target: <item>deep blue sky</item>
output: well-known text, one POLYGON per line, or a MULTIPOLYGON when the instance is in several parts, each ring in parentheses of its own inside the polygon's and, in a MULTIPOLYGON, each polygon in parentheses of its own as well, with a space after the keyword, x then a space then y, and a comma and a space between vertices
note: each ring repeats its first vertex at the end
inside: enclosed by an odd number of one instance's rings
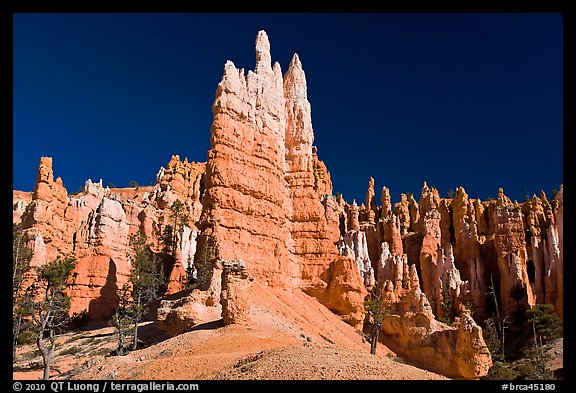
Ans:
POLYGON ((390 187, 394 203, 404 191, 419 197, 423 181, 438 188, 442 195, 462 184, 471 197, 495 197, 499 186, 513 199, 524 200, 525 193, 556 190, 563 181, 562 64, 562 15, 552 14, 14 14, 14 102, 13 189, 32 190, 40 156, 53 156, 55 176, 61 176, 69 192, 76 192, 87 178, 126 187, 131 179, 145 185, 152 183, 159 168, 175 153, 195 161, 206 161, 214 95, 228 58, 238 66, 253 70, 255 62, 254 43, 257 31, 264 28, 268 33, 273 61, 279 61, 284 73, 294 52, 298 53, 306 71, 316 146, 331 173, 335 191, 341 192, 347 200, 364 200, 369 176, 375 177, 377 198, 383 185, 390 187))

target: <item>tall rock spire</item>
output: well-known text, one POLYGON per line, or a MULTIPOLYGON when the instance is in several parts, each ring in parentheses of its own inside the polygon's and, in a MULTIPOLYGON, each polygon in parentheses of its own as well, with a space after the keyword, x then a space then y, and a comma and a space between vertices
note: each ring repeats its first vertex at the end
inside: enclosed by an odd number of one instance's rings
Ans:
POLYGON ((284 77, 285 96, 288 100, 295 101, 307 101, 307 88, 306 77, 301 62, 297 53, 295 53, 290 63, 287 71, 284 77))
POLYGON ((255 72, 248 71, 246 76, 230 62, 226 63, 224 76, 217 90, 214 105, 214 116, 211 131, 211 147, 209 151, 206 169, 206 186, 204 210, 200 221, 203 229, 198 239, 198 249, 209 246, 214 248, 214 260, 243 260, 248 271, 253 275, 272 285, 294 285, 300 273, 299 267, 292 263, 292 258, 287 247, 290 237, 285 208, 286 193, 284 176, 285 144, 285 107, 282 77, 280 66, 271 67, 270 44, 264 30, 257 33, 255 44, 256 60, 255 72))
POLYGON ((307 97, 307 93, 306 78, 301 63, 297 54, 294 55, 288 69, 284 77, 284 89, 286 120, 286 134, 285 138, 286 148, 286 158, 287 166, 289 171, 309 171, 312 167, 312 146, 314 138, 311 117, 311 107, 307 97))
POLYGON ((382 209, 381 214, 382 218, 384 218, 391 214, 392 211, 391 198, 388 188, 384 186, 382 189, 381 199, 382 209))
POLYGON ((256 48, 256 60, 255 73, 261 73, 262 69, 267 72, 272 71, 271 64, 270 43, 267 35, 265 31, 261 29, 257 35, 255 44, 256 48))
POLYGON ((273 286, 299 286, 300 277, 318 277, 338 253, 335 243, 339 238, 338 217, 332 219, 315 189, 314 164, 312 151, 313 135, 310 104, 307 100, 305 75, 298 56, 294 57, 283 79, 278 62, 271 66, 270 45, 266 32, 260 31, 256 38, 256 64, 254 72, 248 71, 246 76, 230 62, 226 63, 224 76, 216 93, 209 154, 206 169, 206 188, 204 209, 201 219, 202 232, 198 238, 199 250, 206 244, 217 244, 216 260, 244 260, 249 273, 273 286))
POLYGON ((371 223, 375 223, 376 217, 377 219, 378 210, 375 197, 374 182, 374 178, 370 177, 368 185, 366 200, 366 209, 368 221, 371 223))
POLYGON ((312 277, 319 277, 339 253, 334 243, 340 238, 338 216, 334 204, 325 199, 323 204, 320 199, 332 193, 332 186, 328 172, 324 164, 318 159, 317 150, 313 146, 314 137, 311 118, 311 106, 308 100, 306 78, 298 55, 294 54, 283 80, 285 128, 285 177, 290 199, 287 204, 290 208, 290 228, 294 254, 299 261, 303 278, 307 280, 312 277))

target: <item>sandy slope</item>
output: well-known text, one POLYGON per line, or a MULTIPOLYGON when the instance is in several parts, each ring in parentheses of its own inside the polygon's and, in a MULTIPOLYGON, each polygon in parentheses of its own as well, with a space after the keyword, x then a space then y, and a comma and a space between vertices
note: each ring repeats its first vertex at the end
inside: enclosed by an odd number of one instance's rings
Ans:
MULTIPOLYGON (((163 380, 178 379, 183 380, 206 379, 446 379, 439 375, 407 365, 399 363, 385 346, 380 345, 376 356, 369 355, 369 347, 360 334, 312 298, 299 291, 290 292, 277 290, 256 284, 253 293, 253 302, 250 312, 250 324, 246 326, 236 325, 222 326, 221 321, 211 321, 197 326, 191 331, 172 338, 165 338, 150 324, 142 328, 142 338, 154 344, 121 357, 115 356, 91 355, 95 350, 58 357, 55 366, 61 372, 52 374, 57 378, 74 367, 81 368, 73 372, 72 379, 150 379, 163 380)), ((101 342, 95 342, 99 348, 114 348, 114 336, 110 327, 98 331, 84 332, 77 341, 87 340, 81 337, 98 337, 101 342)), ((37 378, 40 371, 14 372, 14 378, 37 378)), ((75 344, 78 349, 83 346, 69 342, 62 350, 75 344)))

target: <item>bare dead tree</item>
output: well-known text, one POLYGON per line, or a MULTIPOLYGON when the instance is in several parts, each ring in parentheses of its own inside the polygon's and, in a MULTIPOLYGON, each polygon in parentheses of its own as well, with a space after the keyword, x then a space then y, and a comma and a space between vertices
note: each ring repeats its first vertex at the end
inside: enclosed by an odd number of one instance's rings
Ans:
POLYGON ((505 359, 505 333, 506 329, 508 329, 510 325, 510 323, 508 320, 508 314, 501 323, 500 325, 501 327, 501 333, 502 347, 501 345, 502 351, 502 355, 505 359))
POLYGON ((510 325, 507 315, 502 321, 500 314, 497 294, 496 293, 492 273, 490 276, 490 282, 489 291, 485 294, 492 296, 493 301, 495 306, 496 320, 494 321, 496 329, 500 336, 501 344, 502 356, 505 356, 505 331, 510 325))

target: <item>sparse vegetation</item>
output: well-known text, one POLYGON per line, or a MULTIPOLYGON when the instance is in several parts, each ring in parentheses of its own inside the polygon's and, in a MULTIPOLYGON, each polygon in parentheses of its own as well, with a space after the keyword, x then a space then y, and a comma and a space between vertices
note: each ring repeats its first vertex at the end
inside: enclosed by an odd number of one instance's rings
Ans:
POLYGON ((475 310, 473 305, 471 301, 467 301, 464 305, 464 306, 469 312, 471 317, 474 317, 475 313, 475 310))
POLYGON ((215 254, 215 248, 210 239, 207 239, 202 245, 202 249, 195 259, 194 267, 194 271, 190 268, 188 271, 188 288, 198 288, 203 289, 210 283, 212 276, 212 260, 215 254))
POLYGON ((442 314, 438 320, 449 325, 453 323, 454 319, 453 305, 450 296, 448 285, 441 283, 441 292, 442 296, 441 305, 442 314))
POLYGON ((27 323, 25 317, 26 311, 22 307, 22 300, 23 282, 25 275, 30 269, 30 262, 32 255, 32 250, 28 247, 26 237, 21 224, 13 224, 13 316, 13 364, 16 360, 16 350, 19 343, 26 342, 32 337, 31 333, 25 331, 27 323))
POLYGON ((77 334, 68 338, 64 343, 65 344, 69 344, 78 340, 81 339, 81 335, 77 334))
POLYGON ((494 353, 500 353, 503 360, 505 357, 505 344, 506 330, 509 326, 508 317, 507 315, 503 320, 500 315, 499 308, 498 299, 495 288, 492 275, 491 274, 490 279, 489 293, 488 291, 486 295, 490 295, 494 303, 495 315, 485 322, 486 329, 493 330, 490 334, 492 335, 492 340, 497 339, 499 343, 493 343, 492 346, 488 345, 494 360, 494 353))
MULTIPOLYGON (((170 224, 165 225, 159 237, 159 241, 163 245, 162 250, 164 254, 161 263, 161 267, 164 268, 164 266, 171 267, 170 263, 166 264, 166 260, 169 255, 168 261, 176 261, 176 250, 179 241, 182 237, 185 228, 189 223, 189 216, 185 205, 179 200, 173 202, 170 208, 170 224)), ((187 283, 190 283, 193 272, 193 267, 191 261, 187 261, 186 268, 188 274, 187 283)))
POLYGON ((74 196, 84 192, 85 190, 85 185, 82 185, 78 187, 77 191, 73 192, 69 192, 69 195, 74 195, 74 196))
POLYGON ((118 292, 119 300, 119 304, 114 313, 111 322, 114 327, 115 327, 117 336, 117 346, 115 352, 119 357, 127 353, 126 343, 126 338, 131 328, 130 307, 130 288, 128 284, 125 284, 118 292))
POLYGON ((37 269, 37 281, 28 288, 22 302, 23 315, 30 320, 30 330, 34 332, 37 346, 42 356, 44 370, 43 379, 49 379, 51 365, 57 345, 56 337, 66 326, 69 320, 68 312, 70 304, 70 300, 64 293, 69 275, 77 262, 73 257, 58 257, 37 269))
POLYGON ((20 345, 34 344, 35 342, 35 335, 33 331, 29 330, 23 330, 18 334, 17 339, 17 344, 20 345))
POLYGON ((75 355, 81 352, 82 352, 82 348, 81 348, 78 346, 71 346, 71 347, 64 349, 58 353, 58 354, 63 356, 66 355, 75 355))
POLYGON ((504 355, 503 345, 506 343, 499 339, 494 323, 490 319, 485 322, 484 339, 492 355, 493 364, 488 373, 483 379, 530 380, 536 380, 553 379, 553 375, 547 366, 548 355, 547 351, 552 341, 562 336, 562 320, 555 315, 553 306, 548 304, 538 304, 525 312, 528 319, 528 325, 532 330, 532 336, 528 341, 521 357, 510 362, 504 355))
POLYGON ((381 291, 374 289, 370 295, 369 299, 365 300, 364 304, 368 321, 372 325, 367 336, 371 344, 370 353, 374 355, 376 354, 377 345, 383 320, 390 314, 389 308, 383 303, 381 291))
POLYGON ((179 200, 175 200, 170 208, 171 212, 171 217, 172 223, 164 227, 161 239, 164 246, 163 251, 175 257, 176 248, 178 241, 178 237, 183 235, 184 227, 188 225, 189 218, 184 204, 179 200))
POLYGON ((502 342, 497 328, 495 323, 494 318, 489 318, 484 321, 483 332, 483 337, 485 342, 487 346, 490 351, 494 364, 498 361, 503 361, 504 357, 502 347, 502 342))
POLYGON ((129 183, 129 187, 132 188, 137 188, 139 185, 137 181, 133 180, 132 179, 129 183))
POLYGON ((363 342, 366 342, 366 339, 369 339, 367 335, 362 331, 359 329, 355 329, 356 333, 362 337, 363 342))
POLYGON ((40 351, 36 349, 28 352, 22 357, 24 360, 31 360, 35 358, 40 357, 41 355, 40 351))
POLYGON ((528 319, 528 323, 534 327, 533 337, 538 337, 541 341, 541 345, 549 344, 556 339, 562 337, 563 331, 563 324, 561 319, 556 315, 554 306, 550 304, 538 304, 530 309, 526 310, 526 315, 528 319))
POLYGON ((118 337, 117 354, 121 355, 125 354, 126 349, 125 344, 126 337, 131 329, 132 337, 132 350, 138 349, 138 327, 148 310, 147 304, 152 301, 157 299, 159 290, 163 282, 163 275, 158 265, 157 261, 146 240, 146 236, 140 233, 131 235, 129 244, 131 248, 129 257, 131 264, 131 268, 129 280, 118 292, 119 302, 112 319, 112 323, 116 330, 118 337))
POLYGON ((90 337, 83 340, 80 345, 85 346, 93 344, 97 342, 98 340, 98 339, 94 337, 90 337))
POLYGON ((89 355, 94 356, 105 356, 109 355, 111 351, 109 349, 105 348, 98 348, 96 349, 95 349, 90 352, 89 351, 89 355))
POLYGON ((387 355, 386 356, 392 360, 393 360, 398 363, 405 364, 407 364, 405 360, 401 357, 400 357, 393 353, 387 353, 387 355))
POLYGON ((446 194, 448 199, 453 199, 455 196, 455 191, 453 189, 449 189, 446 194))

